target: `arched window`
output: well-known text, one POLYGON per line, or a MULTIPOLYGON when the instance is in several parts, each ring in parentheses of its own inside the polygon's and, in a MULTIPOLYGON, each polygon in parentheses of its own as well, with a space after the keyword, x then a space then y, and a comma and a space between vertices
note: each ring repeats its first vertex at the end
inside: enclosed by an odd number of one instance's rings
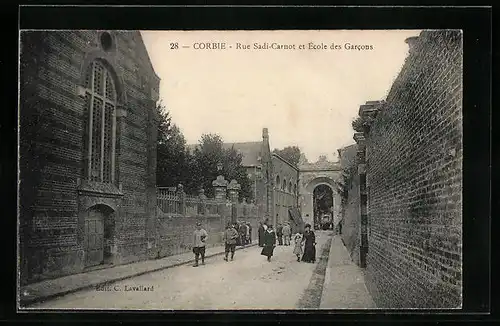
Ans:
POLYGON ((281 189, 284 191, 286 190, 286 179, 283 179, 283 181, 281 189))
POLYGON ((288 187, 288 192, 291 193, 292 193, 292 184, 290 180, 288 187))
POLYGON ((86 163, 85 177, 90 180, 106 183, 113 183, 115 178, 114 171, 116 120, 115 112, 116 108, 116 90, 113 79, 111 74, 101 61, 94 61, 89 67, 86 73, 85 86, 86 92, 85 96, 86 104, 86 129, 87 133, 86 142, 86 163))
POLYGON ((279 189, 281 185, 280 183, 280 179, 278 174, 276 177, 276 188, 279 189))

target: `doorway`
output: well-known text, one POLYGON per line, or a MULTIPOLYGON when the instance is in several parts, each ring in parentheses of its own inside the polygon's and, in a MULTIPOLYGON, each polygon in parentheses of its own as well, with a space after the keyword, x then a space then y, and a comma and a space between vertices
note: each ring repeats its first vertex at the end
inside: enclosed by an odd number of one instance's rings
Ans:
POLYGON ((112 244, 113 234, 113 223, 112 218, 113 214, 113 210, 107 206, 103 205, 98 205, 90 208, 85 215, 84 232, 85 268, 100 266, 109 260, 111 255, 110 248, 112 244))
POLYGON ((313 193, 313 202, 314 224, 314 229, 320 229, 327 230, 333 228, 333 192, 331 188, 327 185, 322 184, 315 187, 313 193))

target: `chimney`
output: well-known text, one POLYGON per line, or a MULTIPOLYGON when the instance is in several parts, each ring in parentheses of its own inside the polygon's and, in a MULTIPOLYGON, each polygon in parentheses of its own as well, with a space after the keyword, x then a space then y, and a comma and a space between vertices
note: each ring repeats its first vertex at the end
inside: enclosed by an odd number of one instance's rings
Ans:
POLYGON ((409 53, 412 54, 415 50, 415 45, 417 44, 419 37, 417 36, 412 36, 414 37, 410 37, 405 40, 405 43, 407 43, 409 47, 409 53))
POLYGON ((263 139, 268 139, 269 137, 268 132, 268 128, 263 128, 262 135, 263 139))

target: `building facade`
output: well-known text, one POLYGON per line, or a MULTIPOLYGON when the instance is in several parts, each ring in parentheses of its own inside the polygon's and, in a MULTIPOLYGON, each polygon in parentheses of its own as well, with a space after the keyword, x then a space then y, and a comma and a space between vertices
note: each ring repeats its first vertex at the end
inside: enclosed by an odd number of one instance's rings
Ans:
POLYGON ((299 169, 278 155, 273 153, 272 156, 272 174, 274 179, 273 188, 273 203, 272 220, 274 225, 281 223, 288 222, 290 218, 290 214, 289 211, 293 208, 298 207, 298 191, 299 169))
POLYGON ((304 222, 313 225, 317 224, 319 216, 315 216, 314 207, 314 190, 319 186, 324 185, 330 188, 332 195, 332 202, 331 213, 334 225, 338 223, 340 215, 340 193, 338 184, 341 177, 341 172, 340 163, 328 161, 326 156, 320 156, 317 162, 309 163, 304 156, 299 164, 300 178, 298 183, 299 191, 299 206, 304 218, 304 222))
POLYGON ((156 208, 156 144, 157 120, 155 108, 158 97, 160 80, 154 71, 139 31, 49 31, 45 32, 21 32, 20 104, 20 198, 19 221, 21 283, 24 284, 110 265, 130 262, 148 258, 153 250, 154 242, 152 238, 156 208))
MULTIPOLYGON (((223 147, 227 149, 232 148, 242 155, 242 164, 247 171, 247 175, 251 182, 254 195, 255 203, 263 209, 265 217, 272 224, 282 223, 289 220, 289 209, 298 207, 298 186, 299 172, 298 168, 294 166, 278 155, 271 153, 269 133, 267 128, 263 128, 262 135, 262 140, 258 142, 224 143, 223 147)), ((187 146, 189 151, 193 152, 197 145, 193 144, 187 146)))
POLYGON ((369 101, 359 107, 359 117, 353 123, 356 154, 351 176, 343 234, 354 261, 365 269, 366 285, 378 308, 442 308, 460 308, 462 304, 462 205, 463 123, 462 110, 463 88, 462 84, 463 66, 462 32, 458 30, 432 30, 421 32, 419 36, 408 38, 409 52, 401 69, 384 101, 369 101))

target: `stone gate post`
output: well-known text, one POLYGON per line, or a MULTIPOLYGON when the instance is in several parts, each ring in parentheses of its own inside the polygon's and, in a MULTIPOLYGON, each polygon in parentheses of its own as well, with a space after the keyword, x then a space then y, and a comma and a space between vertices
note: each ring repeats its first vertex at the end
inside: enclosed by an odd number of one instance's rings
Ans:
POLYGON ((223 220, 223 229, 224 229, 227 222, 226 216, 230 214, 227 213, 226 202, 227 191, 228 181, 221 175, 220 175, 211 183, 214 188, 215 199, 219 201, 220 202, 218 205, 218 210, 220 215, 223 220))

